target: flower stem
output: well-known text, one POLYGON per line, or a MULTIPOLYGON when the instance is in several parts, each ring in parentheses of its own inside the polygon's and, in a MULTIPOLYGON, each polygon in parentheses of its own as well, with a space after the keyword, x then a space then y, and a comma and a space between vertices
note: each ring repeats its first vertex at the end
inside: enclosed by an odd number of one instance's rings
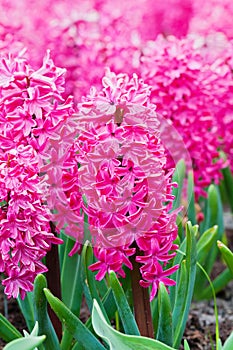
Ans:
MULTIPOLYGON (((133 297, 134 308, 135 318, 141 335, 151 338, 154 338, 154 334, 152 318, 150 305, 148 289, 144 288, 140 286, 139 282, 141 278, 140 269, 140 264, 135 261, 135 256, 131 257, 131 262, 133 266, 133 270, 131 272, 131 281, 133 297)), ((136 255, 140 254, 139 250, 137 250, 136 255)))
MULTIPOLYGON (((46 260, 46 265, 48 269, 48 270, 46 274, 48 285, 48 287, 53 294, 60 299, 61 299, 61 292, 60 271, 60 267, 59 260, 58 249, 57 245, 52 245, 51 250, 47 253, 46 260)), ((61 323, 54 312, 53 311, 49 306, 48 308, 48 312, 52 323, 59 339, 61 339, 62 335, 62 327, 61 323)), ((55 236, 56 234, 56 230, 54 225, 51 221, 50 224, 51 231, 55 236)))

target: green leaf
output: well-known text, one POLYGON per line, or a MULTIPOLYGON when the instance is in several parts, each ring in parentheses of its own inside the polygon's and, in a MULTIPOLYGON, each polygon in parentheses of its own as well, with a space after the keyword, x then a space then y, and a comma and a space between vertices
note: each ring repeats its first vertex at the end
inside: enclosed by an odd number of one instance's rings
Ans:
POLYGON ((27 326, 30 332, 32 330, 35 323, 34 310, 33 292, 28 292, 25 297, 23 301, 20 296, 17 299, 18 304, 25 319, 27 326))
MULTIPOLYGON (((212 283, 215 291, 215 293, 217 293, 223 289, 232 279, 232 272, 227 268, 214 279, 212 283)), ((210 285, 203 290, 201 291, 199 297, 198 295, 198 300, 201 299, 208 299, 208 300, 212 298, 212 291, 210 285)))
POLYGON ((1 337, 4 341, 8 342, 17 338, 23 337, 22 336, 22 335, 0 312, 0 339, 1 337))
POLYGON ((222 344, 221 339, 218 339, 216 349, 219 350, 223 350, 223 348, 222 344))
POLYGON ((94 262, 93 257, 93 250, 89 242, 86 242, 83 248, 82 255, 82 260, 85 272, 86 279, 85 280, 86 286, 87 286, 91 296, 92 302, 94 298, 95 299, 97 300, 99 305, 100 305, 101 309, 109 323, 108 317, 105 309, 104 308, 97 289, 97 286, 99 282, 95 280, 95 276, 93 272, 88 268, 94 262))
POLYGON ((140 335, 136 322, 129 305, 123 289, 120 284, 114 272, 110 272, 109 276, 110 284, 111 287, 113 291, 114 297, 118 310, 122 323, 124 330, 126 334, 136 335, 140 335))
MULTIPOLYGON (((209 276, 210 275, 219 252, 216 244, 218 240, 222 240, 224 232, 223 215, 223 209, 220 195, 219 190, 217 186, 212 184, 208 189, 208 197, 206 202, 205 211, 205 220, 203 226, 204 230, 206 230, 213 226, 217 225, 218 228, 216 238, 215 236, 214 244, 211 249, 206 256, 205 263, 202 265, 207 272, 209 276)), ((196 285, 202 285, 205 289, 206 282, 204 276, 199 275, 196 285)), ((195 293, 195 298, 199 299, 202 292, 201 289, 196 288, 195 293)))
POLYGON ((47 287, 47 282, 45 276, 41 274, 40 274, 35 278, 34 285, 34 298, 35 314, 35 318, 37 319, 39 326, 39 334, 42 335, 46 335, 46 339, 44 345, 46 350, 60 350, 60 347, 58 339, 55 331, 51 321, 48 314, 47 307, 47 301, 43 291, 43 289, 47 287))
MULTIPOLYGON (((203 233, 197 243, 197 260, 201 265, 205 266, 205 264, 208 258, 212 248, 215 246, 217 235, 218 227, 214 226, 203 233)), ((196 275, 194 294, 195 299, 200 299, 200 295, 203 293, 203 289, 199 287, 201 286, 205 287, 207 281, 206 281, 205 277, 202 272, 198 269, 196 275)))
POLYGON ((217 245, 221 253, 223 258, 232 274, 232 278, 233 276, 233 253, 225 244, 220 241, 217 241, 217 245))
POLYGON ((109 344, 111 350, 128 350, 132 349, 143 350, 174 350, 174 349, 156 340, 140 336, 126 335, 121 333, 117 331, 113 328, 107 323, 101 310, 96 300, 94 300, 92 313, 92 317, 93 327, 96 333, 109 344))
MULTIPOLYGON (((62 296, 62 300, 69 309, 77 316, 79 316, 81 307, 83 292, 82 275, 83 271, 83 267, 81 257, 78 253, 70 257, 69 253, 73 247, 74 242, 71 238, 67 237, 63 237, 65 244, 65 248, 63 254, 61 270, 61 280, 62 296)), ((71 346, 73 338, 71 334, 66 330, 65 330, 62 337, 61 344, 61 350, 69 350, 71 346)))
POLYGON ((231 171, 229 167, 222 169, 222 171, 224 179, 224 184, 226 189, 226 193, 228 196, 228 201, 231 208, 232 213, 233 211, 233 177, 231 171))
POLYGON ((82 265, 81 258, 79 254, 75 254, 71 257, 68 255, 71 250, 73 246, 74 242, 70 237, 66 237, 65 244, 65 248, 62 267, 61 270, 61 279, 62 295, 62 299, 66 306, 70 308, 75 315, 79 316, 81 306, 83 291, 81 281, 81 273, 82 265))
POLYGON ((189 171, 188 176, 188 203, 187 214, 188 218, 194 226, 197 223, 196 220, 195 200, 194 195, 194 185, 193 172, 191 171, 189 171))
POLYGON ((7 344, 3 349, 4 350, 33 350, 41 344, 42 344, 46 337, 43 335, 41 336, 31 336, 24 338, 16 339, 7 344))
POLYGON ((83 347, 84 349, 89 350, 104 350, 104 347, 96 338, 74 314, 56 297, 47 289, 45 287, 44 292, 46 297, 51 307, 62 322, 63 325, 83 347))
POLYGON ((161 281, 159 285, 158 298, 158 309, 159 315, 158 326, 158 330, 156 338, 157 339, 162 342, 170 346, 172 346, 173 341, 173 337, 172 316, 172 312, 170 300, 167 290, 165 286, 161 281))
POLYGON ((201 264, 203 264, 207 258, 209 252, 212 246, 215 244, 217 235, 218 227, 215 225, 204 232, 201 236, 197 243, 197 261, 201 264))
POLYGON ((224 344, 223 349, 224 350, 232 350, 233 348, 233 331, 231 334, 227 339, 224 344))
POLYGON ((186 339, 184 341, 184 350, 190 350, 190 348, 188 343, 186 339))
POLYGON ((185 281, 185 284, 179 282, 178 289, 174 305, 172 318, 173 318, 174 335, 173 346, 175 347, 179 347, 184 331, 188 317, 190 307, 192 299, 193 293, 196 274, 196 240, 195 236, 197 227, 195 226, 193 227, 189 221, 186 225, 186 240, 187 238, 186 247, 186 260, 183 261, 184 267, 182 273, 182 275, 185 281))
POLYGON ((186 169, 184 160, 181 160, 177 163, 175 171, 173 175, 172 182, 174 182, 178 184, 178 187, 174 187, 172 193, 175 197, 174 201, 173 202, 172 210, 174 210, 180 207, 181 203, 182 192, 184 177, 185 179, 185 173, 186 169))

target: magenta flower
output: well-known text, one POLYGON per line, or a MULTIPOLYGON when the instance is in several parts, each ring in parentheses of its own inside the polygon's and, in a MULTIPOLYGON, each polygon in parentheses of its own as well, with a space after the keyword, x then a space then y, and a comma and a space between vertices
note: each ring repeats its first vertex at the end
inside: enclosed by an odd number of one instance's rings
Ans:
POLYGON ((52 218, 48 208, 44 203, 45 199, 43 195, 43 191, 38 173, 38 156, 31 146, 19 146, 18 148, 0 153, 0 185, 2 190, 0 214, 0 242, 1 270, 7 277, 1 282, 5 287, 5 294, 9 297, 17 297, 20 292, 22 298, 24 298, 26 292, 32 290, 34 278, 39 273, 44 272, 48 269, 41 263, 41 259, 45 256, 52 244, 59 244, 63 242, 60 239, 55 237, 50 228, 49 222, 52 218))
MULTIPOLYGON (((163 127, 163 120, 169 120, 177 131, 182 136, 184 144, 190 156, 192 163, 187 165, 192 167, 194 172, 194 177, 196 198, 206 195, 205 188, 212 182, 218 183, 221 176, 221 170, 224 165, 223 161, 219 158, 219 150, 221 146, 220 134, 218 138, 218 128, 216 120, 216 106, 221 100, 222 96, 221 89, 217 90, 216 86, 219 87, 218 81, 221 76, 216 69, 210 69, 209 63, 204 56, 195 47, 195 40, 188 37, 179 40, 174 37, 169 37, 165 39, 160 36, 155 41, 148 43, 141 58, 142 63, 141 68, 141 75, 152 87, 151 99, 156 105, 162 127, 163 127)), ((171 142, 170 132, 166 139, 166 128, 163 134, 163 141, 168 141, 168 146, 171 142)), ((179 158, 188 158, 181 148, 179 158)), ((176 140, 173 141, 174 149, 176 146, 176 140)))
MULTIPOLYGON (((50 249, 52 244, 61 244, 62 240, 56 237, 51 231, 50 222, 53 218, 50 210, 55 208, 51 206, 53 197, 52 192, 47 189, 55 183, 59 184, 59 175, 62 179, 62 165, 65 159, 63 155, 74 135, 74 121, 70 122, 69 118, 73 112, 73 106, 71 97, 64 101, 62 95, 64 91, 64 70, 55 66, 48 53, 45 57, 41 68, 35 71, 21 54, 4 56, 0 57, 0 66, 2 79, 0 83, 0 177, 0 253, 1 257, 0 268, 6 277, 2 283, 5 287, 5 293, 10 297, 16 297, 20 293, 23 298, 26 292, 32 290, 34 278, 38 274, 47 270, 46 266, 42 264, 41 260, 50 249), (64 136, 64 144, 60 145, 60 136, 64 136), (50 163, 49 171, 45 166, 50 163), (45 175, 40 172, 47 171, 45 175)), ((53 202, 57 202, 57 193, 60 193, 66 201, 61 182, 53 202)))
MULTIPOLYGON (((177 212, 169 213, 173 197, 171 193, 171 172, 166 174, 164 169, 166 162, 165 151, 160 139, 159 123, 155 110, 155 106, 150 103, 149 98, 151 88, 135 75, 131 78, 125 74, 116 74, 107 69, 103 82, 103 89, 99 92, 93 88, 90 93, 78 106, 78 135, 68 153, 64 163, 63 180, 64 188, 68 201, 76 215, 80 217, 79 223, 83 220, 81 216, 85 213, 88 217, 88 224, 94 247, 94 253, 98 261, 89 267, 93 271, 98 271, 96 278, 100 281, 111 269, 124 278, 123 265, 132 268, 129 257, 135 254, 135 249, 131 244, 136 243, 146 259, 141 261, 142 280, 151 284, 156 283, 158 272, 151 267, 160 265, 162 270, 166 269, 167 262, 174 257, 177 246, 173 244, 177 234, 176 219, 177 212), (147 267, 150 274, 154 273, 154 280, 146 278, 147 267), (73 176, 77 181, 72 181, 73 176)), ((72 217, 61 209, 60 213, 55 214, 66 232, 65 222, 60 222, 60 215, 72 223, 72 217)), ((78 244, 73 251, 80 249, 78 244)), ((83 238, 79 235, 81 242, 83 238)))

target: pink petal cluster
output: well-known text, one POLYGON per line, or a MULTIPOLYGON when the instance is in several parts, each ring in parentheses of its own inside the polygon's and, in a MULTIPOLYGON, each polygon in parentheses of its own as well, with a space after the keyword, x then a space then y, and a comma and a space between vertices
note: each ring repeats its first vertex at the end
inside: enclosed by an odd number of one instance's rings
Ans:
MULTIPOLYGON (((28 63, 22 52, 17 55, 0 56, 0 190, 0 201, 1 205, 0 212, 0 271, 6 275, 6 279, 2 282, 5 286, 5 294, 15 297, 20 293, 23 298, 26 292, 32 289, 35 276, 47 269, 41 262, 52 244, 59 244, 63 242, 54 236, 49 222, 53 219, 48 206, 47 189, 48 185, 41 171, 44 165, 51 162, 51 157, 55 161, 53 150, 61 136, 68 134, 68 138, 72 138, 68 120, 73 112, 72 99, 63 100, 62 95, 64 88, 64 76, 65 70, 55 66, 48 53, 45 57, 42 65, 38 70, 34 70, 28 63), (54 148, 50 148, 54 142, 54 148)), ((63 148, 66 146, 65 136, 63 148)))
POLYGON ((55 237, 51 230, 49 223, 51 216, 47 206, 44 203, 43 188, 38 173, 38 157, 36 153, 30 145, 19 145, 18 147, 5 152, 1 150, 0 159, 0 200, 1 204, 0 211, 0 272, 3 272, 6 278, 1 282, 5 287, 5 294, 9 297, 17 297, 20 292, 22 298, 24 298, 26 292, 32 290, 35 276, 40 273, 47 271, 46 266, 40 262, 52 245, 50 244, 58 244, 63 241, 55 237))
MULTIPOLYGON (((66 87, 67 95, 72 92, 77 99, 88 92, 91 85, 98 83, 101 87, 101 79, 104 73, 103 66, 114 67, 118 73, 124 68, 130 55, 135 56, 135 48, 143 44, 145 40, 154 39, 158 33, 173 34, 179 37, 187 33, 189 20, 192 14, 192 0, 170 0, 164 1, 140 0, 136 2, 131 0, 116 2, 113 8, 111 0, 86 0, 79 2, 56 0, 43 0, 39 2, 34 0, 23 0, 16 2, 12 0, 0 0, 0 23, 2 23, 2 37, 10 41, 13 37, 15 41, 23 43, 29 50, 31 62, 38 67, 46 49, 50 49, 56 65, 67 68, 67 80, 66 87)), ((131 68, 128 64, 127 70, 131 68)))
POLYGON ((233 39, 233 29, 232 24, 233 8, 233 4, 231 0, 210 0, 202 2, 201 0, 193 0, 193 15, 190 20, 188 32, 193 33, 204 35, 208 35, 212 33, 220 32, 225 34, 229 38, 233 39))
POLYGON ((171 172, 165 172, 164 167, 166 162, 165 151, 160 139, 159 123, 155 110, 155 106, 150 103, 149 98, 151 88, 134 74, 132 78, 125 74, 116 74, 107 70, 102 82, 103 86, 102 91, 92 88, 89 95, 78 105, 78 122, 79 132, 73 147, 64 163, 64 169, 68 163, 70 168, 66 169, 63 176, 64 190, 77 217, 81 212, 87 215, 89 228, 94 247, 94 253, 98 261, 89 267, 93 271, 98 271, 96 278, 100 281, 111 269, 124 278, 123 265, 132 268, 129 257, 135 255, 136 251, 132 244, 136 243, 143 256, 136 256, 136 260, 142 263, 141 271, 142 277, 141 284, 146 287, 152 284, 151 300, 155 296, 158 284, 161 279, 167 286, 175 283, 166 277, 178 267, 165 271, 167 262, 174 257, 177 247, 173 242, 177 236, 176 212, 169 213, 173 199, 172 193, 171 172))
MULTIPOLYGON (((222 90, 218 90, 215 86, 219 87, 219 77, 223 80, 226 75, 225 67, 220 65, 216 70, 216 63, 209 64, 206 59, 195 47, 195 41, 190 38, 178 39, 174 37, 163 38, 161 35, 156 40, 147 44, 144 49, 141 58, 142 63, 140 69, 142 77, 146 81, 152 86, 151 101, 156 104, 161 120, 168 119, 181 135, 192 161, 192 167, 194 171, 194 177, 196 197, 205 196, 206 194, 204 189, 212 182, 218 183, 221 176, 221 170, 224 165, 222 160, 219 159, 219 150, 221 143, 218 126, 216 119, 216 112, 220 105, 222 97, 222 90)), ((183 158, 181 151, 180 158, 183 158)), ((225 84, 229 84, 229 79, 225 84)))

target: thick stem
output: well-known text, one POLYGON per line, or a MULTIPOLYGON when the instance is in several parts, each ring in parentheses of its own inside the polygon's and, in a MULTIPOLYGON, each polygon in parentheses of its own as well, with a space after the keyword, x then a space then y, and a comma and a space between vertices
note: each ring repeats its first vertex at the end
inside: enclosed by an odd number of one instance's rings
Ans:
MULTIPOLYGON (((131 257, 131 262, 133 266, 133 270, 131 272, 131 281, 133 297, 134 308, 135 318, 141 335, 151 338, 154 338, 154 334, 152 318, 150 305, 148 289, 144 288, 140 286, 139 282, 141 278, 140 269, 140 264, 135 261, 135 256, 131 257)), ((137 250, 136 254, 139 255, 139 250, 137 250)))
MULTIPOLYGON (((58 246, 56 245, 52 245, 51 250, 47 253, 46 258, 46 265, 48 269, 47 273, 46 274, 48 285, 48 287, 53 294, 60 299, 61 299, 61 293, 60 272, 60 266, 59 261, 58 246)), ((48 311, 50 318, 55 330, 58 337, 61 341, 62 335, 62 326, 60 321, 55 314, 52 309, 48 305, 48 311)), ((55 236, 56 234, 55 225, 51 222, 50 223, 51 231, 52 231, 55 236)))

